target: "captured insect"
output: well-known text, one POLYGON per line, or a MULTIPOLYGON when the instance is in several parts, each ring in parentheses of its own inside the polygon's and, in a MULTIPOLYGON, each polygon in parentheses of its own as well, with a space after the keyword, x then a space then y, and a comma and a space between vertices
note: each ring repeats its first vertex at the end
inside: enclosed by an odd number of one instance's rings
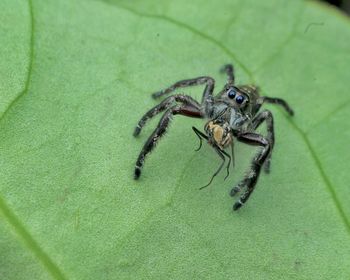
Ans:
POLYGON ((226 179, 229 174, 230 164, 234 165, 234 144, 235 140, 251 145, 261 147, 252 160, 250 168, 243 179, 231 190, 230 195, 234 196, 242 191, 240 198, 233 204, 233 210, 237 210, 247 201, 254 190, 262 167, 268 173, 270 169, 271 156, 275 140, 274 133, 273 114, 268 110, 259 111, 263 103, 270 103, 282 106, 291 117, 294 112, 284 99, 260 96, 258 87, 251 85, 235 85, 234 67, 230 63, 220 69, 227 74, 228 80, 223 89, 215 96, 213 95, 215 80, 207 75, 196 78, 179 81, 167 88, 153 94, 152 97, 156 99, 164 96, 179 88, 198 85, 205 85, 201 104, 188 95, 178 94, 171 95, 147 112, 140 120, 134 131, 134 136, 138 136, 148 120, 160 113, 164 112, 157 126, 144 145, 137 159, 134 172, 134 179, 140 178, 146 155, 152 151, 159 140, 166 132, 173 115, 182 115, 194 118, 202 118, 207 120, 203 132, 196 128, 192 127, 200 142, 198 150, 202 147, 202 139, 207 141, 223 161, 217 170, 212 176, 208 184, 202 188, 207 187, 224 167, 226 157, 228 159, 226 179), (267 129, 266 137, 255 131, 265 121, 267 129), (230 155, 226 150, 231 147, 230 155))

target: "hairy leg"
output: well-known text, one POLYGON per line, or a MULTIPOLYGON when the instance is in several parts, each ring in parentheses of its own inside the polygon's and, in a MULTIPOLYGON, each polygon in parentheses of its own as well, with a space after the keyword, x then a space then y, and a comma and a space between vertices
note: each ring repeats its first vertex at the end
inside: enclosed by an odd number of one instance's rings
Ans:
POLYGON ((182 114, 180 115, 191 116, 196 115, 200 118, 200 111, 199 111, 191 106, 183 105, 178 105, 168 109, 167 110, 159 121, 158 125, 146 142, 143 147, 139 155, 135 165, 134 178, 137 179, 140 177, 142 168, 143 167, 146 156, 153 150, 157 143, 166 132, 169 124, 171 121, 173 115, 182 114))
POLYGON ((142 129, 145 125, 148 120, 167 109, 173 106, 175 102, 179 102, 185 104, 190 107, 193 107, 194 111, 193 109, 194 114, 192 117, 200 118, 201 116, 198 115, 198 111, 200 111, 200 104, 190 96, 179 94, 168 97, 159 104, 148 111, 140 120, 134 131, 133 135, 135 136, 139 135, 142 129))
POLYGON ((254 109, 254 112, 258 112, 261 107, 263 103, 275 104, 280 106, 291 116, 295 115, 293 110, 285 100, 279 98, 275 98, 264 96, 262 97, 260 97, 257 101, 257 103, 254 109))
POLYGON ((196 78, 183 80, 177 82, 170 86, 169 87, 157 92, 153 93, 152 96, 154 98, 158 98, 168 94, 179 88, 182 88, 192 86, 200 85, 205 84, 210 85, 214 85, 215 82, 213 78, 206 76, 201 76, 196 78))
POLYGON ((237 135, 237 140, 251 145, 257 146, 261 146, 262 148, 256 155, 252 160, 251 167, 244 179, 235 187, 231 191, 231 196, 235 195, 239 190, 246 186, 246 189, 239 199, 233 206, 233 210, 238 210, 249 198, 251 194, 254 190, 259 176, 260 174, 261 168, 264 163, 270 152, 270 144, 268 140, 261 135, 254 133, 249 132, 245 132, 237 135))
POLYGON ((267 130, 267 138, 270 144, 270 152, 265 162, 264 167, 265 172, 269 173, 270 169, 270 164, 272 152, 274 145, 275 140, 274 135, 274 127, 273 116, 271 112, 267 110, 264 110, 256 115, 252 121, 250 128, 254 131, 255 130, 265 121, 266 122, 267 130))
POLYGON ((235 81, 234 68, 232 64, 226 64, 228 65, 224 65, 220 70, 221 73, 226 73, 228 78, 228 83, 234 84, 235 81))
POLYGON ((263 97, 262 96, 264 104, 265 103, 276 104, 282 106, 292 117, 294 114, 294 112, 287 102, 284 100, 279 98, 263 97))
POLYGON ((165 89, 158 92, 152 94, 153 99, 154 98, 158 98, 168 94, 172 92, 178 88, 182 88, 192 86, 205 84, 206 86, 203 93, 201 104, 203 111, 202 113, 208 116, 210 116, 210 115, 212 111, 213 97, 213 92, 215 84, 215 80, 213 78, 206 76, 202 76, 192 79, 182 80, 177 82, 169 87, 165 89))

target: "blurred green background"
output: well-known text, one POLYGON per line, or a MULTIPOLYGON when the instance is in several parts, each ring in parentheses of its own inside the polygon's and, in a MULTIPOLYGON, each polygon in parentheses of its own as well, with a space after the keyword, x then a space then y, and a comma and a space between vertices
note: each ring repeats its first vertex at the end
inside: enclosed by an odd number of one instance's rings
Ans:
MULTIPOLYGON (((350 173, 348 169, 350 158, 350 101, 349 97, 350 79, 350 20, 336 9, 316 1, 284 0, 195 0, 191 1, 127 0, 0 0, 0 279, 298 279, 350 279, 350 173), (207 144, 197 153, 198 140, 191 130, 191 126, 203 127, 203 120, 175 117, 167 135, 147 160, 142 177, 136 183, 132 176, 136 157, 158 120, 152 121, 138 138, 132 137, 132 131, 142 114, 157 103, 149 94, 178 80, 203 75, 213 76, 216 80, 216 93, 222 88, 226 77, 217 71, 225 63, 235 64, 238 83, 256 83, 265 95, 285 98, 296 112, 292 119, 277 107, 267 105, 275 117, 276 144, 272 159, 271 174, 261 174, 257 188, 247 204, 238 212, 231 211, 234 200, 228 195, 230 190, 243 176, 255 151, 251 146, 236 143, 236 167, 227 181, 221 173, 209 188, 199 191, 219 164, 217 156, 207 144)), ((183 91, 200 100, 203 88, 197 87, 183 91)))

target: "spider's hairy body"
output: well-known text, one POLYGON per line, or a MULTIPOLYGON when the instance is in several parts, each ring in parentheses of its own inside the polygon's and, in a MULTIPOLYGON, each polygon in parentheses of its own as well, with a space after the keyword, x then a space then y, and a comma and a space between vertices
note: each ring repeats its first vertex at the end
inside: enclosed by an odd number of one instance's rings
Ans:
POLYGON ((157 127, 146 142, 136 162, 134 173, 135 180, 140 177, 146 155, 153 150, 157 142, 164 135, 173 116, 178 114, 189 117, 207 119, 203 132, 192 126, 200 141, 199 151, 202 145, 202 139, 206 140, 213 148, 223 161, 207 185, 201 188, 208 186, 223 167, 226 159, 228 159, 226 180, 229 174, 229 168, 234 159, 233 147, 235 140, 251 145, 262 147, 252 161, 250 169, 242 180, 231 190, 230 195, 234 196, 243 189, 246 189, 233 206, 233 210, 238 210, 248 199, 255 188, 262 167, 269 173, 271 156, 274 145, 274 130, 272 113, 267 110, 259 111, 263 103, 270 103, 282 106, 291 116, 294 112, 283 99, 260 96, 258 87, 251 85, 235 85, 233 66, 229 64, 224 66, 221 70, 228 75, 228 81, 222 90, 215 97, 213 94, 215 82, 213 78, 206 76, 180 81, 165 89, 151 95, 156 98, 166 95, 178 88, 206 84, 201 103, 189 96, 181 94, 170 95, 143 116, 134 130, 134 136, 138 135, 148 120, 158 114, 164 112, 157 127), (255 131, 264 121, 267 126, 267 135, 263 136, 255 131), (231 146, 231 155, 224 151, 231 146))

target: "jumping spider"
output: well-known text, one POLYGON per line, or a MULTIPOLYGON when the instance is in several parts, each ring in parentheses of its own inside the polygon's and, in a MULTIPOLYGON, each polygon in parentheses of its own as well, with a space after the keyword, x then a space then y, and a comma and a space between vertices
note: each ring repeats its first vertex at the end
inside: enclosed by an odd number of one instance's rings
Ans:
POLYGON ((271 156, 274 144, 274 135, 273 116, 271 112, 267 110, 259 111, 263 103, 270 103, 282 106, 292 116, 294 111, 283 99, 260 96, 258 88, 252 85, 243 85, 235 86, 234 67, 230 64, 225 66, 220 70, 227 73, 228 80, 225 86, 217 95, 213 96, 215 82, 213 78, 206 76, 180 81, 165 89, 153 94, 152 98, 158 98, 166 95, 178 88, 206 84, 201 104, 189 96, 181 94, 175 94, 168 97, 159 104, 150 110, 141 118, 136 127, 133 135, 137 137, 148 120, 161 112, 165 111, 156 128, 146 142, 137 159, 134 174, 135 180, 140 177, 146 155, 152 151, 158 141, 165 133, 173 115, 182 115, 195 118, 203 118, 208 120, 204 127, 204 133, 194 127, 191 127, 201 141, 198 150, 202 147, 202 138, 207 141, 221 158, 222 162, 218 169, 213 175, 209 183, 204 187, 208 186, 223 167, 225 162, 225 156, 229 160, 227 166, 227 178, 231 161, 233 167, 233 150, 234 138, 241 142, 251 145, 262 147, 252 161, 251 166, 245 177, 231 190, 230 195, 234 196, 245 187, 245 191, 233 206, 233 210, 237 210, 246 202, 253 191, 257 182, 262 166, 267 173, 269 171, 271 156), (264 136, 254 131, 265 121, 267 126, 267 135, 264 136), (231 156, 224 150, 231 145, 231 156))

